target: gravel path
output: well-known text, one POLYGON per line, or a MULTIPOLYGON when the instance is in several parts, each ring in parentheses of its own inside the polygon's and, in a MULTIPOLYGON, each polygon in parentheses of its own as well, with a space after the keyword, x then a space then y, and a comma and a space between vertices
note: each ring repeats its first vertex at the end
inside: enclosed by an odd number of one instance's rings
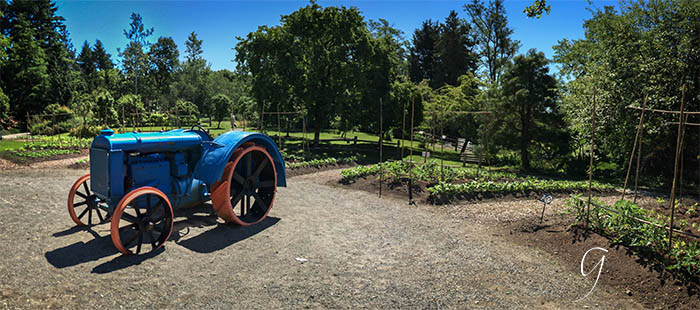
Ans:
POLYGON ((328 180, 338 176, 337 170, 288 179, 289 188, 280 188, 269 219, 253 227, 240 228, 223 225, 211 214, 209 205, 176 212, 175 232, 163 251, 139 257, 119 256, 110 241, 108 225, 95 226, 90 230, 75 229, 66 211, 65 201, 69 187, 84 171, 65 169, 55 170, 33 169, 0 171, 0 308, 196 308, 213 309, 260 308, 384 308, 557 309, 566 308, 637 309, 642 307, 631 299, 611 298, 604 286, 582 302, 572 303, 590 289, 594 281, 566 271, 555 256, 513 244, 506 237, 491 234, 485 225, 465 217, 453 217, 421 207, 409 207, 405 202, 387 198, 379 200, 374 194, 327 186, 328 180))

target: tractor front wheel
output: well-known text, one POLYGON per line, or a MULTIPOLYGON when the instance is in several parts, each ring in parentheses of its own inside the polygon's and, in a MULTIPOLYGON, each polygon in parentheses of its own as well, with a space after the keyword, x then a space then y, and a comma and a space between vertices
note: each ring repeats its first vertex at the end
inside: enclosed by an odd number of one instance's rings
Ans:
POLYGON ((90 191, 89 185, 90 174, 87 174, 76 181, 70 190, 67 202, 69 215, 76 225, 81 226, 88 226, 93 224, 93 212, 95 224, 100 224, 109 220, 108 205, 90 191))
POLYGON ((151 187, 141 187, 130 192, 121 199, 114 212, 111 223, 111 238, 116 248, 122 253, 128 255, 141 253, 142 245, 150 246, 151 252, 161 248, 171 235, 173 227, 173 212, 172 207, 166 195, 158 189, 151 187))

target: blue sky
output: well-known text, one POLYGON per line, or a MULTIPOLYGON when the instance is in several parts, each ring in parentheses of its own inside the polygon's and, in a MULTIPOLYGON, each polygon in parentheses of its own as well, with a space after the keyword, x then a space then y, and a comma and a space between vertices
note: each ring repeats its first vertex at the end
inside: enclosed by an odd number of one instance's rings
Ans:
MULTIPOLYGON (((159 36, 171 36, 177 44, 182 58, 184 53, 184 43, 189 33, 195 31, 203 42, 203 56, 209 62, 214 70, 235 68, 233 48, 237 41, 235 36, 244 36, 261 25, 279 25, 280 15, 286 15, 308 4, 308 1, 249 1, 57 1, 58 13, 66 19, 66 25, 75 48, 79 51, 86 39, 92 44, 97 38, 102 41, 114 61, 118 61, 117 48, 123 48, 128 43, 122 32, 129 26, 131 12, 141 13, 145 25, 155 29, 150 41, 155 42, 159 36)), ((583 37, 582 23, 592 15, 586 8, 588 4, 582 0, 549 0, 552 13, 539 19, 529 19, 522 12, 524 7, 531 4, 533 0, 505 0, 509 24, 514 30, 514 38, 521 41, 521 53, 533 48, 544 51, 548 59, 552 57, 552 46, 561 38, 575 39, 583 37)), ((414 30, 425 20, 429 19, 442 21, 452 10, 456 10, 460 17, 467 17, 461 7, 466 1, 371 1, 317 1, 321 6, 357 6, 367 19, 385 19, 404 32, 406 39, 410 39, 414 30)), ((614 1, 594 1, 594 6, 613 5, 614 1)))

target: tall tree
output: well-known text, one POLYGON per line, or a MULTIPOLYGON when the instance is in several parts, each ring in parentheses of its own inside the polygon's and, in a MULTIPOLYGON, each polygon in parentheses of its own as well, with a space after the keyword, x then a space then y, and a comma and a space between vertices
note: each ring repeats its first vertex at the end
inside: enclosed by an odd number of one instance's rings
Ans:
POLYGON ((175 80, 175 73, 179 67, 179 54, 177 46, 173 39, 169 37, 160 37, 155 44, 152 45, 149 52, 150 68, 149 74, 153 79, 159 95, 161 97, 167 94, 170 86, 175 80))
POLYGON ((93 57, 95 61, 97 69, 102 70, 108 70, 113 68, 114 64, 111 59, 111 54, 107 53, 101 41, 98 38, 95 43, 93 50, 93 57))
POLYGON ((210 86, 207 81, 211 72, 210 66, 201 55, 203 52, 201 47, 203 42, 197 38, 196 33, 192 32, 188 37, 185 43, 186 49, 186 60, 182 67, 177 83, 171 88, 176 93, 176 97, 184 99, 196 105, 199 111, 206 115, 210 115, 214 113, 213 108, 210 103, 211 95, 210 86))
POLYGON ((438 83, 440 86, 447 84, 454 86, 458 85, 458 78, 465 74, 474 72, 477 68, 478 60, 478 56, 474 51, 475 42, 472 37, 470 27, 468 23, 458 17, 456 12, 452 10, 446 19, 444 23, 440 24, 440 36, 437 42, 437 50, 441 59, 439 68, 438 83))
POLYGON ((198 39, 197 35, 193 30, 188 37, 187 41, 185 42, 186 48, 186 58, 188 62, 193 62, 197 61, 202 60, 201 54, 203 53, 202 46, 203 41, 198 39))
POLYGON ((24 14, 19 14, 14 21, 13 30, 11 36, 12 46, 8 51, 8 61, 3 66, 3 83, 7 90, 7 94, 10 99, 10 109, 16 117, 23 120, 26 113, 40 113, 48 104, 46 100, 50 87, 46 54, 35 39, 35 31, 24 14))
MULTIPOLYGON (((270 106, 277 102, 268 100, 267 94, 261 90, 273 85, 278 86, 274 93, 279 94, 279 98, 290 98, 304 105, 310 115, 314 129, 314 144, 318 143, 321 129, 337 114, 343 105, 362 98, 362 83, 372 81, 371 86, 389 91, 387 87, 373 82, 389 80, 381 77, 388 74, 376 72, 377 76, 371 76, 373 64, 377 64, 377 57, 373 45, 373 40, 360 13, 356 8, 336 7, 322 8, 313 1, 310 5, 282 17, 280 26, 272 27, 263 26, 240 41, 236 47, 236 59, 241 70, 250 73, 253 78, 253 91, 259 104, 270 106)), ((382 60, 382 64, 390 60, 382 60)))
POLYGON ((102 85, 104 87, 109 87, 110 83, 110 76, 109 71, 114 68, 114 64, 111 59, 111 54, 107 53, 101 41, 100 40, 96 40, 94 47, 92 51, 94 62, 95 60, 95 65, 98 70, 104 81, 102 85))
POLYGON ((419 83, 423 80, 428 80, 432 87, 438 87, 435 77, 438 70, 439 62, 439 53, 436 48, 440 35, 439 23, 427 20, 422 23, 421 29, 416 29, 413 35, 413 43, 410 49, 409 66, 409 76, 414 83, 419 83))
POLYGON ((221 121, 229 116, 231 110, 232 102, 230 98, 224 94, 218 94, 211 98, 214 108, 214 114, 213 112, 214 119, 218 121, 217 128, 220 128, 221 121))
POLYGON ((143 22, 141 15, 136 13, 132 13, 130 19, 131 19, 130 28, 123 30, 123 34, 129 41, 126 48, 120 54, 123 58, 123 66, 124 72, 128 79, 134 79, 134 93, 138 95, 139 91, 138 84, 139 77, 143 76, 146 72, 148 64, 148 54, 144 52, 143 48, 149 46, 150 42, 146 39, 151 36, 154 30, 153 28, 146 28, 143 22))
POLYGON ((76 60, 76 63, 80 69, 81 75, 82 76, 87 88, 91 90, 96 88, 97 72, 97 68, 95 59, 94 54, 92 49, 87 41, 85 41, 81 50, 76 60))
POLYGON ((481 60, 481 64, 492 82, 498 81, 497 80, 507 62, 516 54, 520 46, 520 42, 511 38, 513 31, 507 24, 507 20, 505 8, 503 4, 503 0, 488 0, 488 4, 484 4, 484 0, 472 0, 472 2, 464 5, 464 9, 470 17, 472 26, 475 32, 480 51, 481 60))
POLYGON ((564 126, 557 102, 557 83, 554 77, 549 74, 548 62, 543 53, 530 48, 526 55, 515 56, 513 63, 507 66, 503 76, 503 101, 497 106, 497 117, 502 122, 498 132, 503 144, 520 150, 521 167, 526 170, 530 168, 530 152, 534 150, 547 155, 568 153, 568 139, 565 132, 561 131, 564 126))
POLYGON ((458 77, 468 73, 472 73, 476 70, 479 58, 478 54, 474 51, 476 43, 472 33, 470 24, 459 17, 453 9, 443 23, 429 21, 424 21, 421 29, 416 29, 413 38, 413 44, 410 50, 409 65, 409 74, 413 82, 418 83, 424 79, 428 81, 429 85, 434 89, 440 88, 446 84, 454 86, 458 85, 458 77))
POLYGON ((24 1, 0 2, 0 9, 3 13, 0 23, 0 33, 10 38, 11 44, 7 50, 7 62, 0 64, 0 69, 3 73, 0 78, 12 105, 11 109, 16 117, 27 112, 40 112, 50 103, 56 103, 62 105, 67 105, 71 99, 75 86, 74 75, 72 71, 73 62, 72 53, 69 49, 70 43, 64 23, 64 19, 56 14, 56 4, 48 0, 38 0, 36 1, 24 1), (30 43, 26 40, 35 41, 30 43), (14 96, 25 96, 20 98, 14 96))

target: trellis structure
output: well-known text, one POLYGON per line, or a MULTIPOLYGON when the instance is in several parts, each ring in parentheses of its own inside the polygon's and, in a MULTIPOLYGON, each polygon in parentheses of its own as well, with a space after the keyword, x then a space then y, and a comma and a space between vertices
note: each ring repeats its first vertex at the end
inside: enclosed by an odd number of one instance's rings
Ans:
POLYGON ((700 126, 700 124, 687 122, 689 115, 700 115, 700 112, 694 111, 685 111, 685 103, 686 85, 684 84, 682 88, 680 110, 676 111, 646 108, 648 97, 646 94, 641 107, 628 106, 627 108, 632 109, 641 110, 640 121, 637 130, 626 178, 623 190, 622 200, 624 199, 630 172, 635 152, 637 153, 637 163, 635 179, 634 197, 635 204, 638 192, 638 179, 640 167, 640 162, 644 121, 644 116, 645 112, 679 115, 679 122, 671 122, 667 124, 678 125, 676 149, 675 150, 673 178, 670 196, 671 210, 671 215, 668 229, 669 233, 669 238, 668 249, 672 249, 673 232, 678 232, 673 227, 675 215, 676 199, 676 189, 682 187, 683 145, 685 134, 685 126, 700 126), (680 178, 679 175, 679 165, 680 167, 680 178))
MULTIPOLYGON (((281 128, 281 124, 280 115, 301 115, 302 119, 302 150, 305 154, 309 148, 306 141, 306 111, 279 111, 279 105, 278 103, 276 112, 266 112, 263 110, 261 111, 260 124, 260 131, 264 133, 264 120, 263 122, 264 115, 277 115, 278 143, 278 147, 282 150, 281 128)), ((289 122, 288 118, 286 122, 289 122)))

